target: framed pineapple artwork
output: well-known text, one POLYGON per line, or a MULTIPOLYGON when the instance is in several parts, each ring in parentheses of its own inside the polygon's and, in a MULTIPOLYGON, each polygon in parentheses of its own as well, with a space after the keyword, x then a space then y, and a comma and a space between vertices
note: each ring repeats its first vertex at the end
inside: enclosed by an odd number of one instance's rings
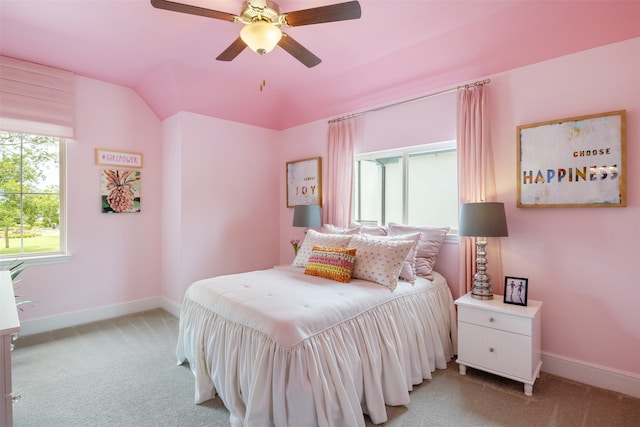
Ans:
POLYGON ((103 213, 135 213, 140 212, 140 171, 136 170, 102 169, 101 174, 101 200, 103 213))

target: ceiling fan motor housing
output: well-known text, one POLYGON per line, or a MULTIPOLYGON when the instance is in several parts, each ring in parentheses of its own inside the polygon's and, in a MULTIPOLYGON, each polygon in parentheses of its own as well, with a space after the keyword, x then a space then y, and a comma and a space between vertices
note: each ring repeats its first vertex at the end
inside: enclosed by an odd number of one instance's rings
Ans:
POLYGON ((282 25, 279 18, 280 14, 280 10, 278 5, 270 1, 264 2, 254 1, 250 2, 246 1, 243 4, 242 12, 239 18, 242 23, 247 24, 258 21, 264 21, 276 25, 282 25), (265 7, 261 7, 260 3, 264 3, 265 7))

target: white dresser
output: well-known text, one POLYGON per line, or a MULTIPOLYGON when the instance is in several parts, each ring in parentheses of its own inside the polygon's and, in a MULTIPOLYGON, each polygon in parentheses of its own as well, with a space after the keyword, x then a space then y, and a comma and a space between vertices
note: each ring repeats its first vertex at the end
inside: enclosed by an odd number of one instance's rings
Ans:
POLYGON ((472 298, 470 292, 454 301, 458 308, 458 360, 460 373, 465 376, 467 367, 471 367, 524 383, 524 393, 528 396, 532 395, 534 382, 539 376, 541 365, 541 301, 529 300, 527 306, 504 304, 502 295, 495 295, 493 300, 481 300, 472 298))
POLYGON ((9 427, 13 426, 13 412, 12 407, 13 403, 11 369, 11 335, 18 332, 20 327, 11 276, 9 271, 0 271, 0 395, 3 399, 0 403, 0 427, 9 427))

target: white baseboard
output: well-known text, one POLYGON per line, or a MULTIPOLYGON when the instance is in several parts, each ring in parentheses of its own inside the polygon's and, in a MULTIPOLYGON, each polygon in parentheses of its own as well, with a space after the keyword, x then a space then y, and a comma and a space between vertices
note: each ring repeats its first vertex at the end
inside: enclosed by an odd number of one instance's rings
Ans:
POLYGON ((180 315, 181 305, 174 302, 164 297, 161 297, 161 304, 160 308, 162 308, 173 315, 178 318, 180 315))
POLYGON ((542 371, 582 383, 601 388, 614 391, 632 396, 636 398, 640 398, 640 375, 610 368, 549 353, 542 353, 541 357, 543 362, 542 367, 542 371))
POLYGON ((22 321, 20 327, 20 335, 25 336, 88 323, 127 315, 159 308, 162 308, 178 318, 180 310, 180 305, 173 302, 164 297, 155 297, 91 309, 74 312, 44 318, 22 321))

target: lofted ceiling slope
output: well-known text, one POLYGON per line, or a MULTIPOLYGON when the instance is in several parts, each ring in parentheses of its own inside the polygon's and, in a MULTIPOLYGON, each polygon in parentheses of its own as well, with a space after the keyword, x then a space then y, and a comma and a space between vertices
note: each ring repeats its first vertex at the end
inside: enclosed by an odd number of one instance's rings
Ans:
MULTIPOLYGON (((524 1, 445 0, 441 1, 361 0, 362 19, 291 28, 284 30, 321 59, 322 63, 310 70, 280 48, 262 57, 246 48, 232 63, 214 60, 239 34, 242 25, 153 8, 148 0, 0 0, 0 54, 73 71, 80 75, 131 87, 144 99, 161 119, 186 111, 277 130, 285 129, 319 119, 337 116, 485 77, 492 74, 579 51, 640 36, 640 1, 524 1), (263 91, 259 87, 263 79, 267 82, 263 91)), ((243 8, 241 0, 174 0, 236 14, 243 8)), ((334 4, 345 0, 279 0, 281 12, 334 4)))

